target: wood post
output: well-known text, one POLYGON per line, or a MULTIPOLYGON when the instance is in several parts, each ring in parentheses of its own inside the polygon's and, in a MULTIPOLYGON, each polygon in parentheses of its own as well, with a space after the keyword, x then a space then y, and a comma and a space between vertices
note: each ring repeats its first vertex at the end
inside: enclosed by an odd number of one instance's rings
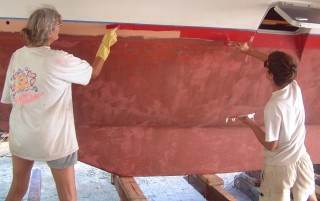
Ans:
POLYGON ((133 177, 125 177, 117 176, 115 175, 113 181, 118 193, 121 200, 122 201, 147 201, 147 199, 133 177))
POLYGON ((214 174, 208 174, 204 175, 189 175, 188 178, 188 182, 205 197, 207 201, 237 201, 237 199, 235 198, 227 191, 222 187, 220 186, 224 184, 224 182, 221 178, 214 174))

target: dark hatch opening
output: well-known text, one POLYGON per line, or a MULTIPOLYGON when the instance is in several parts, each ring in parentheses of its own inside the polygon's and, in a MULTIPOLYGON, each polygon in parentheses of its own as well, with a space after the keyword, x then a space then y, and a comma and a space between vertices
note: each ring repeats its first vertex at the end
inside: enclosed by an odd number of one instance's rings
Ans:
POLYGON ((274 7, 271 7, 266 15, 263 20, 259 27, 260 30, 265 30, 280 31, 291 32, 295 32, 300 28, 291 25, 274 10, 274 7))

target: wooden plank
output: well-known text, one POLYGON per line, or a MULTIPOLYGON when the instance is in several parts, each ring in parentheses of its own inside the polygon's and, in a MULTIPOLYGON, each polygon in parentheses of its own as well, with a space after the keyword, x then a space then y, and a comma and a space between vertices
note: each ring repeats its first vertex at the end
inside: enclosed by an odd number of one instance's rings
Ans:
POLYGON ((115 176, 114 179, 114 183, 117 191, 121 200, 122 201, 147 201, 147 199, 133 177, 127 177, 115 176))
POLYGON ((216 175, 212 174, 208 174, 204 175, 189 175, 188 178, 188 182, 200 193, 205 197, 207 201, 235 201, 238 199, 236 199, 227 191, 220 186, 224 184, 224 183, 223 179, 222 179, 216 175))
POLYGON ((212 174, 205 174, 203 175, 197 175, 198 178, 205 183, 210 186, 219 186, 224 185, 224 180, 217 176, 218 175, 212 174))
POLYGON ((29 188, 28 201, 40 201, 41 193, 41 170, 37 169, 34 169, 32 172, 31 180, 30 181, 29 188))
POLYGON ((197 176, 198 175, 188 175, 187 178, 188 183, 194 187, 198 192, 204 196, 205 195, 205 191, 206 187, 205 189, 206 184, 200 180, 197 176))
POLYGON ((241 173, 240 176, 243 179, 250 183, 254 186, 256 187, 260 187, 261 181, 260 176, 261 178, 260 174, 261 176, 261 171, 256 171, 259 172, 259 176, 255 175, 253 177, 251 173, 250 175, 250 172, 241 173))
POLYGON ((241 175, 241 176, 237 177, 234 182, 236 188, 238 189, 246 195, 253 201, 258 201, 259 199, 259 193, 260 195, 259 189, 260 188, 255 185, 255 182, 251 182, 253 181, 247 178, 250 176, 243 177, 242 175, 246 175, 243 173, 241 175))
POLYGON ((204 194, 205 192, 206 185, 213 186, 220 186, 224 184, 224 182, 221 178, 214 174, 207 174, 203 175, 188 175, 188 183, 192 185, 199 193, 204 194))
POLYGON ((117 175, 111 174, 111 184, 114 185, 115 185, 115 180, 116 176, 117 175))
POLYGON ((237 199, 232 196, 229 192, 220 186, 207 186, 208 190, 207 188, 206 200, 209 201, 238 201, 237 199))

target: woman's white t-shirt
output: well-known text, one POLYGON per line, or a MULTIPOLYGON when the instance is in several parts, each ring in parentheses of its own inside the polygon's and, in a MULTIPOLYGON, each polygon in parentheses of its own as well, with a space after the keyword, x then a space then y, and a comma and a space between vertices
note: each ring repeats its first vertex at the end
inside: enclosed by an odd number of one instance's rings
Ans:
POLYGON ((7 72, 1 102, 7 104, 12 104, 12 109, 9 122, 9 134, 10 132, 9 145, 12 154, 28 160, 47 161, 58 159, 66 156, 78 150, 78 146, 75 129, 73 112, 72 95, 72 83, 84 85, 88 84, 91 78, 92 68, 89 63, 63 51, 52 50, 47 46, 32 48, 24 47, 19 49, 12 55, 7 72))
POLYGON ((264 119, 266 136, 265 141, 269 142, 278 140, 278 144, 275 150, 271 151, 264 149, 264 161, 266 165, 273 165, 278 166, 291 164, 297 161, 306 151, 305 145, 304 144, 306 132, 305 125, 305 111, 301 91, 295 79, 292 83, 280 90, 273 92, 271 97, 264 110, 264 119))

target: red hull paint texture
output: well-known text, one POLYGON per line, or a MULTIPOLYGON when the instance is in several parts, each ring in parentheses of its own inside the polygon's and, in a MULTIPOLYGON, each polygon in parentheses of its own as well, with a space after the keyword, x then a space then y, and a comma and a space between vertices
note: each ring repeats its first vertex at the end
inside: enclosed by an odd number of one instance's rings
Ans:
MULTIPOLYGON (((267 80, 261 62, 237 52, 233 48, 226 46, 224 40, 174 39, 161 39, 123 38, 119 37, 117 44, 113 46, 112 51, 99 78, 90 82, 88 86, 73 86, 74 108, 78 139, 80 147, 79 160, 99 168, 119 175, 128 176, 179 175, 231 172, 235 171, 258 170, 262 165, 262 148, 250 130, 238 122, 225 124, 225 117, 233 115, 255 112, 258 123, 262 125, 263 108, 271 94, 271 89, 267 80)), ((253 46, 267 52, 278 49, 291 53, 299 58, 300 62, 298 81, 302 89, 306 111, 307 135, 307 146, 314 163, 320 164, 320 155, 317 149, 320 141, 320 121, 319 117, 320 105, 319 77, 320 71, 320 51, 316 45, 319 37, 311 36, 305 38, 303 51, 298 48, 292 36, 255 34, 253 46), (267 43, 264 39, 273 38, 267 43)), ((61 35, 60 40, 55 43, 53 48, 62 49, 91 62, 102 37, 61 35)), ((6 70, 11 54, 23 44, 17 34, 0 33, 0 85, 3 86, 6 70)), ((7 127, 10 107, 0 104, 0 114, 1 128, 7 127)))

